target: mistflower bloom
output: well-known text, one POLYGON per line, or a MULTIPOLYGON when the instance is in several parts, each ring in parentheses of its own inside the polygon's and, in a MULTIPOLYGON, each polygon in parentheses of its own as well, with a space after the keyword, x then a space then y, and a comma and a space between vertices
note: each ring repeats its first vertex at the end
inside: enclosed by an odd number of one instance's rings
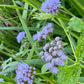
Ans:
POLYGON ((53 32, 53 30, 52 25, 53 27, 52 23, 49 23, 43 27, 42 31, 37 31, 37 34, 34 34, 33 37, 34 42, 36 40, 40 41, 42 39, 47 39, 48 38, 48 34, 53 32))
POLYGON ((43 61, 47 63, 45 67, 52 72, 52 73, 57 74, 58 70, 59 70, 58 67, 59 66, 64 66, 65 64, 65 60, 67 60, 67 56, 66 55, 63 51, 62 49, 63 49, 62 42, 63 44, 63 42, 60 37, 56 37, 55 40, 50 43, 45 44, 44 48, 43 46, 43 51, 40 52, 41 57, 43 61), (61 47, 61 48, 59 47, 60 45, 61 47))
POLYGON ((52 73, 57 74, 58 70, 58 68, 56 67, 52 67, 50 70, 52 73))
POLYGON ((0 78, 0 82, 4 82, 4 79, 2 78, 0 78))
POLYGON ((58 10, 60 6, 60 1, 58 0, 45 0, 45 2, 43 2, 41 6, 41 10, 45 11, 46 13, 55 14, 57 11, 58 13, 58 10))
POLYGON ((20 31, 16 38, 18 43, 20 43, 25 36, 25 32, 23 30, 21 33, 20 31))
POLYGON ((34 75, 36 74, 35 68, 33 67, 31 67, 25 63, 19 63, 17 67, 16 68, 16 76, 15 81, 16 79, 17 84, 25 84, 25 83, 29 84, 33 84, 34 75))

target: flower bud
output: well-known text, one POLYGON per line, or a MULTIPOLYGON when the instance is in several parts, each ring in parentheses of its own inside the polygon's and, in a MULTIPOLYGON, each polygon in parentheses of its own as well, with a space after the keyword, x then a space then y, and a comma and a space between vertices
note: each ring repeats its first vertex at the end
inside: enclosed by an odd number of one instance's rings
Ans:
POLYGON ((62 38, 59 37, 56 37, 55 40, 58 41, 62 38))
POLYGON ((57 51, 53 51, 52 54, 53 57, 57 55, 57 51))
POLYGON ((49 52, 52 52, 54 50, 53 47, 50 47, 49 50, 49 52))

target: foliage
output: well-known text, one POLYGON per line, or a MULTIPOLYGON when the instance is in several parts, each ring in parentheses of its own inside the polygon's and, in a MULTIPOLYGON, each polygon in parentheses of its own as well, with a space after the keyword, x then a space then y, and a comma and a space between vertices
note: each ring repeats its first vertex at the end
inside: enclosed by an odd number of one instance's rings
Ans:
POLYGON ((84 0, 60 0, 61 4, 60 2, 61 5, 58 10, 59 10, 59 12, 54 14, 47 13, 40 9, 42 4, 45 0, 1 0, 0 3, 0 66, 0 78, 4 78, 4 82, 1 82, 0 80, 0 84, 17 84, 15 79, 16 75, 16 73, 15 72, 19 63, 27 63, 29 66, 36 67, 36 73, 34 79, 34 84, 83 84, 84 82, 84 0), (59 68, 59 70, 57 74, 54 74, 45 67, 46 65, 46 63, 42 61, 42 57, 38 54, 42 51, 45 44, 48 43, 52 42, 55 38, 56 36, 60 36, 63 41, 62 45, 64 46, 63 51, 67 56, 68 57, 66 61, 65 62, 65 66, 61 66, 57 65, 55 66, 59 68), (43 39, 39 41, 34 41, 32 37, 39 31, 42 31, 42 29, 47 23, 52 23, 53 25, 53 33, 48 34, 48 38, 45 40, 43 39), (25 36, 22 40, 21 43, 17 43, 17 39, 16 38, 19 32, 20 32, 23 31, 25 32, 25 36))

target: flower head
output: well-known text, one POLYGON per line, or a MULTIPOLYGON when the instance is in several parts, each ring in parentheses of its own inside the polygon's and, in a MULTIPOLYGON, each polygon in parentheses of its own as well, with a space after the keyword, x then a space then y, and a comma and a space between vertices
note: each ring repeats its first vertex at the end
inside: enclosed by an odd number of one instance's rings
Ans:
POLYGON ((17 84, 24 84, 24 82, 27 82, 29 84, 33 84, 34 75, 36 74, 35 68, 33 67, 31 67, 25 63, 19 63, 17 67, 16 68, 16 79, 15 77, 17 84))
POLYGON ((45 0, 45 2, 43 2, 41 6, 41 10, 45 11, 47 13, 55 14, 55 12, 58 12, 58 8, 60 7, 60 1, 58 0, 45 0))
POLYGON ((4 82, 4 79, 2 78, 0 78, 0 82, 4 82))
POLYGON ((17 38, 17 42, 20 43, 25 36, 25 32, 23 31, 19 33, 16 38, 17 38))
POLYGON ((60 37, 56 37, 55 40, 50 43, 45 44, 44 48, 43 46, 43 51, 40 52, 41 57, 43 61, 47 63, 45 67, 52 72, 52 73, 57 74, 58 70, 58 67, 56 66, 60 66, 58 65, 63 66, 65 65, 65 60, 67 60, 67 58, 66 54, 62 51, 63 47, 62 45, 62 41, 60 37), (59 47, 60 45, 61 47, 62 48, 59 47))
POLYGON ((53 30, 52 25, 53 27, 52 23, 49 23, 43 27, 42 31, 38 31, 37 34, 34 34, 33 37, 34 42, 36 40, 40 41, 42 39, 47 39, 48 38, 48 34, 53 32, 53 30))

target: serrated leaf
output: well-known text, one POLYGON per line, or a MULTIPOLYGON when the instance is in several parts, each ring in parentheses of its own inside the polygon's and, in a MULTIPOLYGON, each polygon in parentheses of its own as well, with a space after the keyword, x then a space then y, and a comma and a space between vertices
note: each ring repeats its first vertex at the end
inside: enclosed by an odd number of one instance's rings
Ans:
POLYGON ((45 66, 47 64, 44 64, 41 69, 41 72, 44 73, 48 70, 47 69, 45 66))
POLYGON ((73 17, 69 20, 71 21, 67 24, 69 25, 67 28, 73 31, 79 32, 83 32, 84 30, 84 23, 81 19, 76 17, 73 17))
POLYGON ((84 40, 83 38, 77 46, 75 50, 76 56, 77 58, 77 62, 83 61, 82 60, 84 56, 84 40))
POLYGON ((74 65, 71 67, 69 67, 62 69, 58 72, 57 79, 58 84, 76 84, 76 82, 77 82, 80 75, 81 71, 80 65, 74 65))

